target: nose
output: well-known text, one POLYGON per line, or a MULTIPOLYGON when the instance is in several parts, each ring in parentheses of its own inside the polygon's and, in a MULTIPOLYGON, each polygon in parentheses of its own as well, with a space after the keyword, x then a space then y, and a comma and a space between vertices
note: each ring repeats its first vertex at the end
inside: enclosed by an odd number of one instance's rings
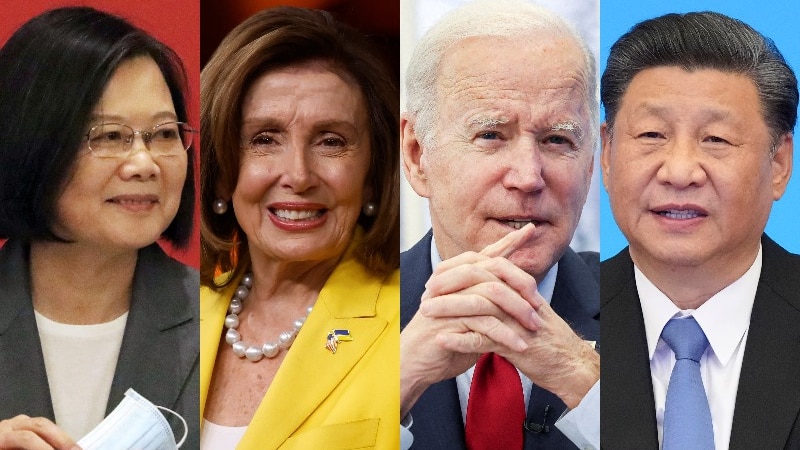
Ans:
POLYGON ((544 163, 542 155, 538 148, 534 139, 524 139, 520 138, 511 144, 511 147, 505 155, 506 161, 504 161, 506 173, 503 179, 503 184, 506 189, 515 190, 519 190, 528 193, 541 191, 545 186, 545 182, 543 176, 544 163))
POLYGON ((314 186, 316 178, 312 167, 313 161, 313 155, 306 151, 305 146, 301 144, 295 144, 290 147, 286 153, 281 163, 283 167, 279 168, 282 172, 281 180, 281 184, 285 187, 296 193, 304 192, 314 186))
POLYGON ((679 139, 669 144, 661 154, 663 158, 658 169, 656 176, 657 180, 661 183, 671 185, 677 188, 681 189, 693 186, 702 186, 707 180, 707 174, 703 166, 702 161, 703 153, 698 147, 696 142, 690 139, 679 139))
POLYGON ((122 180, 133 179, 147 180, 157 178, 160 173, 160 168, 153 158, 146 145, 144 137, 141 133, 133 134, 130 150, 127 157, 125 158, 120 170, 122 180))

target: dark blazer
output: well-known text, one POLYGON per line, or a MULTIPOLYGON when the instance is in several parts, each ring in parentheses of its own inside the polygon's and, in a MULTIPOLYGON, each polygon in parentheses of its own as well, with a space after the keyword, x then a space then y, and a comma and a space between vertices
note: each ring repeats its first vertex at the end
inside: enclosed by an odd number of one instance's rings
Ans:
MULTIPOLYGON (((599 304, 599 255, 592 252, 576 253, 569 248, 560 260, 551 306, 579 335, 588 340, 599 340, 600 323, 599 304)), ((423 394, 411 410, 414 423, 411 429, 415 439, 411 449, 466 450, 464 427, 455 379, 448 379, 430 386, 423 394)), ((425 283, 432 274, 430 252, 432 235, 431 231, 410 250, 401 254, 401 327, 405 327, 417 311, 425 283)), ((525 450, 542 449, 573 449, 577 448, 553 425, 565 409, 564 403, 552 393, 533 385, 527 411, 527 422, 548 425, 550 430, 545 433, 525 432, 525 450), (545 420, 544 411, 548 404, 550 409, 545 420)))
MULTIPOLYGON (((734 450, 800 449, 800 256, 789 254, 764 234, 762 238, 763 264, 754 302, 736 400, 729 449, 734 450)), ((602 330, 602 366, 604 374, 601 389, 601 447, 610 450, 658 450, 658 444, 653 393, 644 323, 634 277, 633 265, 627 248, 602 264, 601 310, 605 318, 602 330)))
MULTIPOLYGON (((169 408, 181 414, 190 426, 184 449, 199 449, 199 277, 197 272, 169 258, 157 245, 153 245, 140 250, 134 275, 132 300, 105 414, 109 414, 123 398, 125 391, 131 387, 155 404, 169 408)), ((44 417, 55 420, 41 346, 30 293, 29 246, 10 240, 0 251, 0 420, 21 414, 44 417)), ((170 418, 177 440, 182 436, 183 429, 176 419, 170 418)), ((80 268, 76 268, 76 276, 81 276, 80 268)))

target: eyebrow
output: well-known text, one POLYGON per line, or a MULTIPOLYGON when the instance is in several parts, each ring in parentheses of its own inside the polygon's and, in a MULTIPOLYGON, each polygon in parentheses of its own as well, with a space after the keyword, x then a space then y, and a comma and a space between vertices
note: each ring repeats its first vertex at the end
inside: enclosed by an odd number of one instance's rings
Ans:
MULTIPOLYGON (((647 114, 651 114, 660 118, 664 118, 674 116, 676 113, 673 108, 656 105, 649 103, 644 103, 634 110, 634 112, 639 113, 643 112, 647 114)), ((707 109, 701 112, 703 116, 708 122, 724 120, 732 116, 729 111, 717 109, 707 109)), ((676 112, 680 115, 680 111, 676 112)))
POLYGON ((508 124, 509 120, 505 118, 489 117, 482 116, 471 119, 469 123, 472 126, 476 126, 482 129, 490 129, 495 127, 499 125, 508 124))
POLYGON ((571 132, 576 136, 578 140, 583 140, 584 133, 582 129, 579 124, 575 121, 571 120, 560 122, 553 125, 548 129, 551 131, 567 131, 571 132))

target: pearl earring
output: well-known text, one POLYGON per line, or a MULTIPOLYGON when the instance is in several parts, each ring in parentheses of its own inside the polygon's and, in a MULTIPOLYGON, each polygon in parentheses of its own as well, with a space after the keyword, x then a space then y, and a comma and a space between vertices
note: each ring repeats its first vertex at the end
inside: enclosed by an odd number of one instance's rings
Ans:
POLYGON ((226 201, 225 200, 221 198, 216 198, 218 199, 215 199, 212 206, 212 210, 213 210, 215 214, 222 215, 226 213, 228 209, 228 205, 226 201))
POLYGON ((362 211, 365 216, 372 217, 376 215, 377 213, 377 205, 373 202, 369 201, 371 202, 367 202, 362 208, 362 211))

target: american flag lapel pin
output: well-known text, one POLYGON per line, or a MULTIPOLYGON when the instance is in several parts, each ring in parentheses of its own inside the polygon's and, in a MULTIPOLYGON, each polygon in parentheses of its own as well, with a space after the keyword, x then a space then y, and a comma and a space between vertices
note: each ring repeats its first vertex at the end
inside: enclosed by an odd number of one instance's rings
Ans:
POLYGON ((325 347, 333 354, 335 354, 338 348, 338 343, 343 342, 352 341, 353 339, 348 329, 334 329, 329 332, 327 336, 326 343, 325 347))

